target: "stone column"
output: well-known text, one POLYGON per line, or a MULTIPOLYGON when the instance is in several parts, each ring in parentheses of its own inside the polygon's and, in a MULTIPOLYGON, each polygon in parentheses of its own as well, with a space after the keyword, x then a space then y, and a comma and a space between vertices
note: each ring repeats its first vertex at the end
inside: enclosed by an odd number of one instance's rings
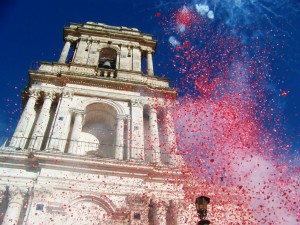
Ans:
POLYGON ((143 102, 137 99, 131 102, 131 113, 132 113, 131 117, 133 118, 131 121, 131 148, 131 158, 137 160, 143 160, 145 159, 144 146, 144 133, 143 112, 143 102))
POLYGON ((58 104, 57 115, 55 116, 55 120, 51 129, 49 143, 47 149, 55 151, 64 152, 69 132, 71 119, 72 114, 71 114, 70 110, 70 106, 72 102, 73 92, 72 92, 68 90, 64 90, 62 94, 61 98, 58 104))
POLYGON ((32 134, 32 139, 30 143, 30 147, 31 149, 40 150, 42 145, 42 144, 49 120, 50 116, 50 110, 54 96, 52 92, 45 92, 44 100, 43 105, 35 125, 34 130, 32 134))
POLYGON ((65 63, 70 49, 71 43, 71 39, 66 38, 65 44, 60 56, 59 61, 58 59, 58 63, 65 63))
POLYGON ((15 225, 18 223, 19 217, 22 209, 24 197, 25 193, 26 195, 27 189, 25 188, 13 187, 9 187, 9 200, 8 207, 4 216, 2 225, 15 225))
POLYGON ((185 207, 183 202, 177 202, 176 205, 176 220, 178 225, 182 224, 186 224, 187 220, 186 215, 187 217, 186 213, 187 215, 186 211, 186 207, 185 207))
POLYGON ((23 149, 26 143, 33 125, 35 118, 36 114, 35 107, 36 101, 39 96, 39 91, 33 90, 29 90, 29 98, 27 102, 26 106, 22 114, 14 133, 10 146, 23 149))
POLYGON ((176 138, 174 124, 173 117, 172 119, 171 113, 166 107, 164 111, 165 113, 165 119, 164 124, 166 128, 167 142, 167 151, 169 154, 169 159, 171 164, 176 165, 177 165, 177 153, 176 138))
POLYGON ((116 70, 120 69, 120 64, 121 60, 119 59, 121 59, 120 54, 120 52, 117 52, 116 66, 116 70))
POLYGON ((157 202, 157 206, 156 211, 157 209, 156 216, 156 223, 154 224, 159 225, 166 225, 166 220, 167 210, 165 202, 159 202, 158 204, 157 202))
POLYGON ((153 75, 154 73, 153 66, 152 51, 153 50, 148 50, 147 53, 147 69, 148 75, 153 75))
POLYGON ((126 134, 124 137, 124 145, 125 145, 124 149, 126 156, 125 154, 125 159, 130 159, 131 157, 131 136, 132 138, 131 131, 131 123, 132 125, 131 119, 129 116, 125 122, 127 122, 125 126, 125 130, 126 134))
POLYGON ((166 215, 167 213, 167 224, 170 225, 179 225, 178 220, 177 222, 178 217, 177 219, 178 214, 177 216, 177 212, 176 208, 177 206, 172 199, 171 201, 170 199, 168 209, 166 215))
POLYGON ((149 207, 148 218, 149 225, 158 225, 156 224, 157 220, 157 205, 152 198, 151 200, 150 198, 150 202, 148 206, 149 207))
POLYGON ((150 143, 152 150, 152 161, 156 163, 160 163, 161 161, 161 157, 160 148, 158 127, 157 118, 157 111, 155 108, 151 107, 149 110, 149 118, 150 136, 150 143))
POLYGON ((73 110, 75 114, 75 117, 72 131, 70 141, 69 151, 68 152, 72 154, 77 154, 78 152, 78 140, 80 137, 80 136, 82 129, 83 116, 84 112, 83 110, 73 110))
POLYGON ((121 160, 123 160, 124 150, 124 116, 119 116, 118 114, 117 119, 116 136, 116 141, 115 154, 115 158, 121 160))

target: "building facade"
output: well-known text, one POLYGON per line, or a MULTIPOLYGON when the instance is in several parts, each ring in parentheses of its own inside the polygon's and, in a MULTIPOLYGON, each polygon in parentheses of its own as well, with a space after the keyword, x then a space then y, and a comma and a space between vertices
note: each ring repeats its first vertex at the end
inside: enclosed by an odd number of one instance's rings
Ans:
POLYGON ((133 28, 108 26, 100 23, 87 22, 83 24, 71 24, 63 30, 65 44, 58 62, 41 62, 36 69, 29 71, 29 84, 23 93, 24 109, 13 136, 5 141, 1 147, 1 176, 0 185, 2 189, 1 218, 2 224, 26 224, 30 225, 45 224, 144 224, 160 225, 195 224, 185 217, 183 207, 184 194, 180 180, 182 160, 177 153, 173 121, 170 106, 176 95, 175 90, 169 87, 169 80, 154 75, 152 58, 157 43, 151 36, 133 28))

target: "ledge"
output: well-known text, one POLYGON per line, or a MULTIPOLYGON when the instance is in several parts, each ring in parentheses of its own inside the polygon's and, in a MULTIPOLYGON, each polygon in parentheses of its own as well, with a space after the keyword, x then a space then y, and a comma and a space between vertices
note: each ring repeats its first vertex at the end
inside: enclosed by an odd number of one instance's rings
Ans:
POLYGON ((124 160, 124 161, 113 159, 105 159, 93 158, 82 156, 55 153, 35 152, 31 159, 28 152, 2 151, 0 154, 1 167, 25 169, 33 172, 34 170, 37 172, 44 168, 58 170, 86 173, 92 173, 96 174, 99 173, 108 175, 119 176, 137 177, 139 178, 155 180, 163 182, 166 179, 179 179, 182 175, 179 169, 171 165, 150 163, 142 161, 124 160))

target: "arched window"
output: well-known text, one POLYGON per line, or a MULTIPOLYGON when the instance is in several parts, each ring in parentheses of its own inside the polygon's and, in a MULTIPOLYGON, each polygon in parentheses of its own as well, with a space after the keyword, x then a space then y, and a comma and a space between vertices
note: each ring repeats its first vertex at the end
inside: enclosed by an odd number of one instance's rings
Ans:
POLYGON ((116 69, 117 53, 118 52, 114 49, 108 47, 106 48, 101 49, 100 54, 98 66, 100 68, 112 69, 116 69))

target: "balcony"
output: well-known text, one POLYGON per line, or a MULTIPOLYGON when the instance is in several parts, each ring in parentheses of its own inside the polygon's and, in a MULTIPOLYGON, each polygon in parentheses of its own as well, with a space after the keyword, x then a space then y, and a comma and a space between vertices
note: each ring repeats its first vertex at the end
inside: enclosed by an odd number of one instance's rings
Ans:
POLYGON ((118 81, 123 82, 138 84, 145 85, 149 86, 153 88, 169 88, 169 80, 164 78, 160 78, 155 76, 150 76, 143 74, 140 72, 104 68, 100 68, 96 66, 77 64, 72 63, 68 64, 64 64, 52 62, 53 63, 45 62, 39 62, 41 63, 36 63, 32 65, 32 72, 39 72, 56 75, 64 74, 69 75, 74 75, 101 79, 118 81))
MULTIPOLYGON (((0 153, 26 153, 30 154, 35 152, 62 155, 76 156, 83 157, 98 159, 113 159, 115 158, 114 154, 116 147, 120 147, 119 146, 102 143, 88 142, 80 141, 76 141, 68 139, 63 139, 48 137, 38 136, 34 138, 14 137, 0 137, 0 153)), ((162 162, 165 166, 172 165, 169 161, 171 152, 165 152, 161 151, 159 154, 161 158, 162 162)), ((144 162, 152 164, 151 156, 154 150, 147 148, 149 149, 144 149, 145 153, 145 158, 144 162)), ((126 144, 123 148, 126 155, 124 158, 131 159, 130 153, 130 149, 126 144)), ((141 159, 136 159, 137 161, 142 162, 141 159)), ((131 151, 134 150, 131 146, 131 151)), ((156 155, 157 153, 153 154, 156 155)))
POLYGON ((111 148, 115 146, 108 146, 104 144, 80 141, 76 141, 68 139, 61 139, 49 137, 38 136, 34 138, 14 137, 10 137, 6 138, 4 137, 0 138, 0 149, 3 151, 26 152, 37 152, 39 151, 49 153, 72 154, 69 152, 76 153, 79 155, 94 156, 92 157, 104 158, 103 152, 108 148, 111 148))

